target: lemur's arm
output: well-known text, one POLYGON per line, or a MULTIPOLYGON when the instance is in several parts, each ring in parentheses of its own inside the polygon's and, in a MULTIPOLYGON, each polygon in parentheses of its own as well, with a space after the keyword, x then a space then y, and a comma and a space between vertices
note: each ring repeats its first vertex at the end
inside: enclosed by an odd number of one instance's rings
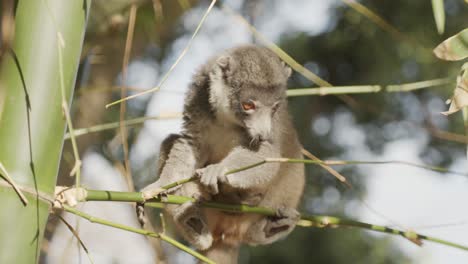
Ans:
POLYGON ((200 178, 200 183, 207 188, 210 192, 214 194, 218 193, 218 182, 220 182, 231 187, 241 189, 246 189, 258 187, 269 183, 277 173, 279 168, 279 163, 267 163, 231 174, 225 175, 228 171, 248 166, 262 161, 266 158, 280 157, 280 154, 276 147, 268 142, 262 142, 257 151, 254 151, 240 146, 235 148, 219 163, 210 165, 196 171, 200 178))

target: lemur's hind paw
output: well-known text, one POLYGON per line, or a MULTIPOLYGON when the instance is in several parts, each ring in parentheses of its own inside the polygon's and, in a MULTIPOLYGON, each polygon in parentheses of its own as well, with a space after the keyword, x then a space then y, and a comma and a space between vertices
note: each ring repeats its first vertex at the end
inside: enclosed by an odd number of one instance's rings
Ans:
POLYGON ((292 208, 281 207, 277 209, 276 216, 270 217, 268 222, 264 229, 266 237, 271 237, 277 235, 282 236, 282 232, 285 235, 289 233, 295 226, 300 217, 299 213, 296 209, 292 208))
POLYGON ((213 238, 203 217, 198 206, 194 202, 190 201, 184 203, 176 208, 174 212, 174 219, 176 223, 179 227, 179 229, 185 239, 196 247, 200 250, 205 250, 209 248, 213 242, 213 238))

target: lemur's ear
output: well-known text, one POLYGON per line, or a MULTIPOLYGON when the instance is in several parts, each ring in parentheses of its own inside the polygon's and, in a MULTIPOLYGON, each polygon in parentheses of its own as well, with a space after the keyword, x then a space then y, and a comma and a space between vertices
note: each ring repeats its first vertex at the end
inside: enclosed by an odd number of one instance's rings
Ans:
POLYGON ((283 71, 286 77, 289 78, 291 76, 292 70, 283 60, 281 63, 283 67, 283 71))
POLYGON ((223 55, 218 58, 217 58, 212 70, 211 76, 218 79, 222 79, 233 69, 234 65, 234 61, 232 57, 228 55, 223 55))

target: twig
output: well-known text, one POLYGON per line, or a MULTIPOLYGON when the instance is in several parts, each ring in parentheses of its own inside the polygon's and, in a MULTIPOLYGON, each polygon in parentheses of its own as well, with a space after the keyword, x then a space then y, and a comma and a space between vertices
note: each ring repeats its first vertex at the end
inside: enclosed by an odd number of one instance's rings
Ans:
MULTIPOLYGON (((180 118, 182 115, 179 113, 164 113, 157 116, 139 117, 140 118, 129 119, 122 122, 125 126, 134 126, 143 124, 146 120, 156 120, 169 119, 180 118)), ((80 128, 75 130, 74 136, 77 137, 91 133, 114 129, 119 128, 120 124, 120 121, 116 122, 111 122, 85 128, 80 128)), ((64 139, 66 140, 70 139, 70 133, 66 133, 64 139)))
MULTIPOLYGON (((138 4, 132 3, 130 10, 129 21, 123 59, 122 66, 122 76, 121 99, 127 95, 127 88, 126 84, 127 80, 127 67, 130 59, 130 55, 132 47, 134 32, 136 17, 138 8, 138 4)), ((124 173, 128 188, 132 191, 134 190, 134 187, 129 159, 128 141, 127 140, 128 136, 126 127, 124 123, 125 116, 126 110, 126 104, 125 102, 120 105, 119 120, 119 129, 121 137, 122 144, 124 156, 125 169, 124 173)))
POLYGON ((142 95, 154 92, 160 89, 160 88, 165 82, 176 66, 185 55, 190 48, 194 39, 204 22, 217 0, 212 0, 211 4, 210 5, 202 18, 199 23, 191 38, 184 49, 169 70, 163 77, 158 85, 155 87, 140 93, 135 94, 121 99, 108 104, 104 107, 108 108, 112 106, 123 102, 134 98, 142 95))
POLYGON ((64 219, 60 214, 56 214, 56 215, 61 221, 69 230, 73 235, 76 238, 88 257, 89 261, 93 264, 94 262, 86 246, 82 240, 81 239, 78 233, 73 227, 73 226, 64 219))
MULTIPOLYGON (((349 188, 352 188, 352 185, 347 181, 346 177, 341 174, 329 166, 324 164, 319 164, 320 166, 326 170, 335 177, 346 186, 349 188)), ((315 156, 307 150, 306 149, 302 149, 302 154, 306 156, 308 158, 312 160, 321 161, 318 157, 315 156)))
POLYGON ((59 65, 59 72, 61 93, 61 97, 62 101, 61 106, 62 106, 62 110, 66 119, 67 124, 70 135, 75 162, 74 166, 70 172, 70 176, 76 175, 75 182, 76 187, 80 187, 81 175, 81 166, 82 164, 79 153, 75 137, 74 136, 74 131, 72 122, 70 114, 70 110, 68 104, 65 94, 65 88, 63 68, 63 48, 65 48, 65 42, 63 38, 61 33, 57 30, 57 42, 59 65))
POLYGON ((11 185, 11 186, 17 194, 24 205, 25 206, 29 205, 28 204, 28 200, 11 177, 10 176, 8 172, 2 163, 0 161, 0 177, 2 178, 11 185))

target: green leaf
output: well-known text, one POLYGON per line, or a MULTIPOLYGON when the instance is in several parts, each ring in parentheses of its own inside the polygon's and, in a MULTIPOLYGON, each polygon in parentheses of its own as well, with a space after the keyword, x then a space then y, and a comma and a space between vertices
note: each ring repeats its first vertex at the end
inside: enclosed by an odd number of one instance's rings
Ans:
POLYGON ((439 34, 443 34, 444 33, 445 23, 444 1, 445 0, 432 0, 432 5, 435 22, 436 22, 437 30, 439 34))
POLYGON ((468 57, 468 28, 467 28, 455 35, 449 38, 437 46, 434 50, 435 55, 439 58, 444 60, 448 60, 452 61, 461 60, 468 57))

